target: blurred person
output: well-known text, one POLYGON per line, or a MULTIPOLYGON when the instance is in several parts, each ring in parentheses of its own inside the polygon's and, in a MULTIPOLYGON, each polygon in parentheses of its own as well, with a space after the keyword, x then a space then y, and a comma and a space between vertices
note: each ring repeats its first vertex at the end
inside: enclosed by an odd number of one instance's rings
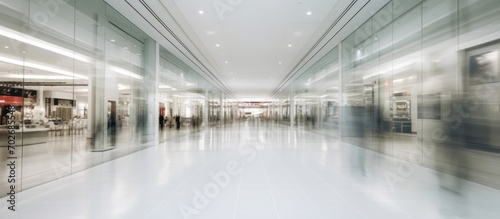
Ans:
POLYGON ((22 114, 21 111, 20 111, 16 109, 17 110, 13 112, 13 114, 16 126, 17 125, 21 125, 23 120, 22 114))
POLYGON ((170 122, 170 118, 167 116, 165 116, 164 119, 164 126, 169 126, 170 129, 171 127, 170 122))
POLYGON ((365 162, 367 162, 365 169, 366 172, 373 175, 377 173, 378 168, 382 161, 380 156, 375 153, 383 153, 383 149, 386 142, 383 138, 384 134, 383 125, 383 120, 382 109, 378 106, 374 106, 370 105, 370 106, 365 107, 364 126, 364 130, 363 147, 372 151, 365 155, 365 162))
POLYGON ((446 152, 439 154, 441 156, 441 160, 449 162, 447 164, 438 166, 440 171, 441 172, 450 174, 457 177, 446 177, 446 174, 440 174, 440 186, 453 192, 459 193, 462 189, 462 179, 467 178, 468 173, 468 164, 464 152, 466 144, 466 138, 464 140, 465 132, 471 131, 467 124, 464 120, 471 115, 465 104, 459 97, 452 97, 450 104, 450 108, 444 116, 445 128, 444 127, 446 138, 442 145, 445 149, 446 152))
POLYGON ((176 129, 180 129, 181 119, 180 121, 180 116, 178 115, 175 116, 176 129))
POLYGON ((194 116, 193 119, 193 127, 196 129, 198 129, 200 120, 198 116, 194 116))
POLYGON ((159 125, 161 130, 163 130, 164 124, 165 126, 165 121, 164 117, 160 114, 159 115, 159 125))
POLYGON ((118 126, 121 127, 122 127, 124 118, 123 117, 122 115, 118 115, 118 126))
POLYGON ((116 144, 116 120, 114 116, 111 116, 108 120, 108 135, 110 139, 110 144, 111 146, 115 146, 116 144))
MULTIPOLYGON (((90 143, 93 149, 97 149, 99 145, 98 144, 102 138, 103 133, 102 128, 104 124, 102 122, 98 121, 96 121, 95 127, 91 134, 90 141, 90 143)), ((55 123, 52 121, 48 123, 55 123)))
POLYGON ((171 115, 168 119, 169 128, 173 128, 171 127, 175 126, 175 116, 171 115))
POLYGON ((365 107, 361 106, 353 106, 349 109, 351 109, 352 116, 353 122, 352 120, 353 129, 354 133, 352 133, 357 141, 355 141, 358 147, 353 149, 352 154, 353 155, 352 160, 351 168, 353 173, 359 173, 362 177, 366 177, 365 158, 365 149, 366 127, 366 111, 365 107))
POLYGON ((464 194, 465 186, 465 180, 468 177, 469 165, 465 155, 466 142, 464 138, 465 132, 470 131, 467 123, 462 122, 471 115, 465 102, 458 97, 453 96, 451 101, 449 109, 445 112, 443 120, 445 121, 444 128, 445 137, 437 142, 442 150, 436 150, 436 160, 440 161, 436 169, 440 172, 438 174, 439 186, 443 192, 439 192, 442 206, 440 211, 446 216, 464 216, 468 214, 467 209, 465 208, 467 200, 464 194))

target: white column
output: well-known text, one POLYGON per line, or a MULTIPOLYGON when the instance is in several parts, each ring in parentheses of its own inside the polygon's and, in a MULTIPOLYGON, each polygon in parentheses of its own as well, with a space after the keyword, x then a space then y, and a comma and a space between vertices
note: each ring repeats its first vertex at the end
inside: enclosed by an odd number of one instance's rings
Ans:
POLYGON ((150 38, 146 38, 144 42, 144 59, 145 75, 143 83, 147 84, 143 87, 147 87, 147 91, 142 95, 146 95, 147 111, 147 123, 144 127, 145 129, 142 136, 146 141, 142 143, 153 143, 154 145, 158 145, 158 130, 159 100, 158 96, 159 88, 158 76, 157 72, 159 71, 159 44, 155 41, 150 38))
MULTIPOLYGON (((105 57, 106 50, 105 25, 96 25, 96 47, 94 48, 104 49, 104 54, 99 51, 95 51, 96 56, 94 68, 90 73, 88 86, 89 90, 88 103, 88 132, 87 136, 92 143, 92 150, 97 152, 112 149, 112 147, 108 147, 104 142, 105 138, 107 135, 107 106, 104 99, 105 91, 105 72, 106 64, 105 66, 106 55, 105 57)), ((106 24, 107 20, 105 16, 97 15, 97 24, 106 24)))

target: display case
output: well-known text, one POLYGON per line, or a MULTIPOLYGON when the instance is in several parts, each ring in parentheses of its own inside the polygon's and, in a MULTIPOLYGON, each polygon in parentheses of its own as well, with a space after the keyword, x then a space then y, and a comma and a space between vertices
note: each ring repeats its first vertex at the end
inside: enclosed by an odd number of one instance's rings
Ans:
POLYGON ((392 110, 392 131, 395 132, 407 133, 411 133, 411 101, 409 100, 395 100, 393 102, 391 110, 392 110))

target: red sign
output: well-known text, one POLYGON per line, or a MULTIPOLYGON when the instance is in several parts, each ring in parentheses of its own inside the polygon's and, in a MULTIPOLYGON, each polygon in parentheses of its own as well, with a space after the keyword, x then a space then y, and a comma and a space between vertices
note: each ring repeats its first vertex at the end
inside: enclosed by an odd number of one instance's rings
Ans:
POLYGON ((22 106, 23 104, 23 97, 9 96, 0 95, 0 105, 11 105, 22 106))

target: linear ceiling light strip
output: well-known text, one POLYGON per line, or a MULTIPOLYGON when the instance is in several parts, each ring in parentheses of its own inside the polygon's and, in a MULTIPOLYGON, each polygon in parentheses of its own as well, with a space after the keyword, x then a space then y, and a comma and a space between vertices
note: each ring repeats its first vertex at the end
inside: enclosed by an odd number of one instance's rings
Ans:
MULTIPOLYGON (((315 57, 315 56, 327 43, 323 46, 306 62, 299 68, 299 65, 311 54, 326 37, 330 32, 340 21, 354 5, 357 1, 357 0, 356 1, 352 1, 349 5, 332 24, 328 29, 316 42, 309 50, 294 67, 288 74, 280 83, 278 87, 273 93, 273 96, 279 90, 287 84, 299 71, 304 66, 313 58, 315 57)), ((339 33, 342 28, 337 31, 337 32, 328 42, 335 36, 339 33)))
MULTIPOLYGON (((179 49, 178 47, 174 46, 181 53, 200 69, 205 69, 207 72, 203 71, 207 76, 211 76, 210 78, 218 83, 219 85, 220 86, 226 90, 226 92, 232 94, 228 88, 220 81, 218 77, 211 72, 197 57, 180 39, 163 21, 153 10, 150 6, 146 4, 144 0, 140 0, 141 3, 153 16, 175 39, 200 65, 204 68, 202 68, 190 58, 179 49)), ((140 14, 133 6, 129 3, 130 6, 140 14)), ((172 45, 173 45, 171 41, 167 39, 172 45)), ((159 30, 155 28, 158 32, 159 32, 159 30)), ((166 37, 162 33, 162 36, 166 37)))
MULTIPOLYGON (((170 16, 180 29, 186 38, 188 38, 190 42, 194 45, 196 45, 191 38, 185 31, 179 23, 175 18, 165 6, 162 2, 162 5, 165 10, 170 16)), ((171 34, 189 51, 190 51, 184 44, 180 39, 178 39, 176 34, 172 32, 171 34)), ((195 46, 195 50, 196 48, 198 51, 205 60, 208 60, 206 56, 201 52, 199 48, 195 46)), ((190 52, 196 59, 197 60, 199 61, 197 57, 195 55, 190 52)), ((208 69, 204 64, 200 62, 200 64, 202 64, 208 71, 208 69)), ((211 67, 215 69, 214 66, 211 66, 211 67)), ((211 64, 209 61, 208 64, 211 64)), ((213 75, 216 77, 218 76, 213 75)))
MULTIPOLYGON (((159 30, 147 19, 134 7, 127 1, 129 0, 125 0, 130 7, 140 16, 154 29, 166 40, 176 49, 184 56, 188 59, 196 66, 201 69, 201 67, 199 66, 194 62, 181 50, 171 41, 170 41, 168 37, 166 36, 159 30)), ((214 79, 207 74, 204 75, 208 76, 213 82, 219 81, 215 79, 214 79)), ((232 92, 228 92, 228 89, 224 86, 222 84, 222 87, 226 89, 226 92, 232 94, 232 92)), ((219 86, 220 86, 220 81, 218 82, 219 86)))
POLYGON ((340 21, 354 5, 357 1, 353 1, 341 14, 322 36, 308 52, 303 57, 292 70, 283 80, 278 87, 272 94, 273 96, 289 82, 293 77, 323 49, 334 37, 338 35, 341 30, 369 3, 369 1, 364 4, 348 21, 322 46, 315 52, 313 56, 312 56, 303 64, 299 67, 300 63, 302 63, 318 46, 326 37, 330 32, 340 21))

